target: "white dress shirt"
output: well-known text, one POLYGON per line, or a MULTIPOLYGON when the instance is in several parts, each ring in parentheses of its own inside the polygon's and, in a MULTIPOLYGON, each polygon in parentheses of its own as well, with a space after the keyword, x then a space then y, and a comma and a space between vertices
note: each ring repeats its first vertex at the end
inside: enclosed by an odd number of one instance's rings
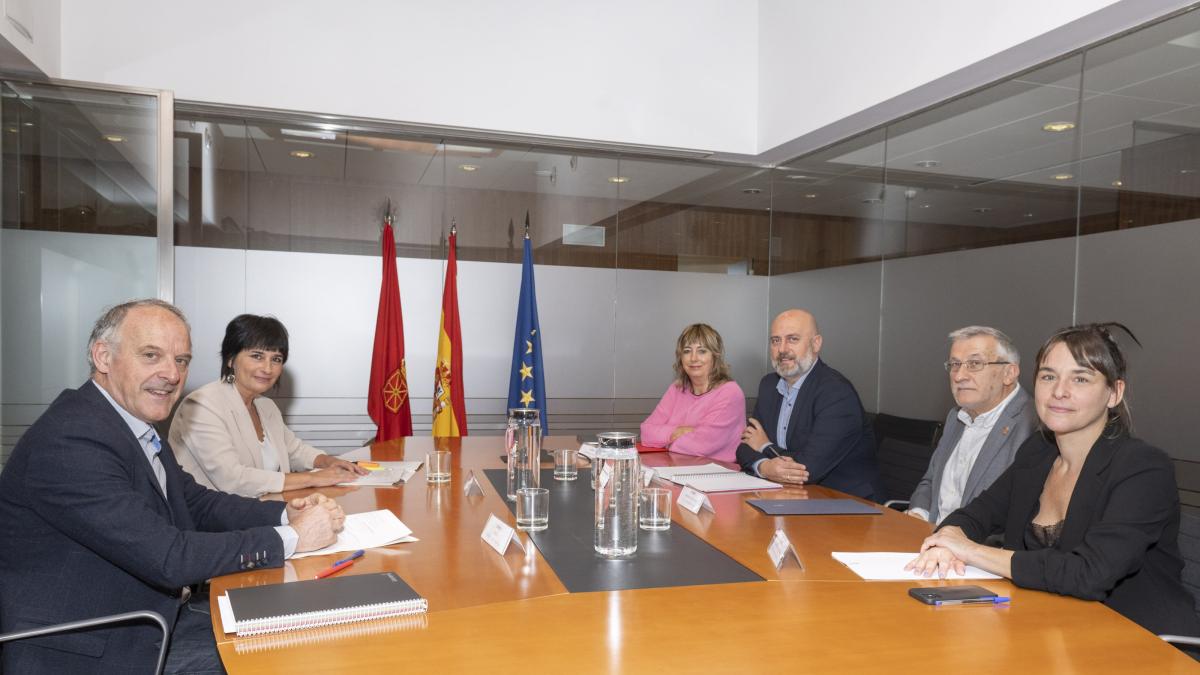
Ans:
MULTIPOLYGON (((970 415, 964 410, 960 409, 957 416, 964 425, 963 433, 947 461, 944 468, 938 496, 938 512, 943 519, 962 506, 962 502, 969 476, 976 460, 983 446, 1002 412, 1016 395, 1020 388, 1019 385, 994 408, 971 419, 970 415)), ((928 519, 929 513, 923 513, 924 518, 928 519)), ((923 512, 922 508, 913 511, 923 512)))

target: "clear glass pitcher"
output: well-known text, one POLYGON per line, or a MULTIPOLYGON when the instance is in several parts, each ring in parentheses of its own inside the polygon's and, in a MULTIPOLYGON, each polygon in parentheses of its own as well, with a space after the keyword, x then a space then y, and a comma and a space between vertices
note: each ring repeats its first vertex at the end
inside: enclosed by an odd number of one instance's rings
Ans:
POLYGON ((506 432, 507 472, 507 500, 515 502, 518 490, 522 488, 540 488, 541 432, 540 418, 538 409, 522 408, 509 408, 508 413, 506 432))
POLYGON ((636 435, 626 432, 609 432, 598 435, 598 447, 592 469, 595 477, 594 551, 605 557, 626 557, 636 553, 638 528, 637 503, 640 480, 640 462, 636 446, 636 435))

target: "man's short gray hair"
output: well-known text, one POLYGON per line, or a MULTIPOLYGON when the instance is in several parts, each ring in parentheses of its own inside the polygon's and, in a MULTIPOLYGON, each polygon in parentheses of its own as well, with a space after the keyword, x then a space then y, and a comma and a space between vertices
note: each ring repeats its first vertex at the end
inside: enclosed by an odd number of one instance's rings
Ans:
POLYGON ((99 318, 95 324, 89 338, 87 350, 87 357, 92 375, 96 372, 96 366, 92 359, 92 348, 98 342, 102 342, 115 349, 119 343, 119 329, 121 324, 130 310, 141 307, 155 307, 168 311, 180 319, 190 332, 190 327, 185 316, 182 311, 172 304, 158 299, 148 298, 126 302, 107 309, 99 318))
POLYGON ((992 337, 997 342, 997 358, 1017 365, 1021 364, 1019 353, 1011 338, 1001 331, 991 327, 974 325, 961 328, 948 334, 951 345, 961 340, 982 336, 992 337))

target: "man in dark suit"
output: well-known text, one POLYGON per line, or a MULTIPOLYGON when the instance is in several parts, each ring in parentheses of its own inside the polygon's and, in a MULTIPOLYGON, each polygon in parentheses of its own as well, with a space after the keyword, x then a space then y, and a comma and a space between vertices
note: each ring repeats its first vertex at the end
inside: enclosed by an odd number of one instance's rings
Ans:
MULTIPOLYGON (((142 300, 114 307, 98 320, 88 345, 93 378, 78 389, 64 391, 19 440, 0 477, 0 622, 0 633, 136 610, 154 610, 174 626, 167 671, 222 672, 208 616, 187 611, 188 587, 211 577, 257 567, 281 566, 286 555, 332 544, 344 516, 335 503, 320 496, 284 502, 261 502, 204 489, 179 468, 169 447, 161 442, 152 424, 166 419, 182 391, 191 357, 190 332, 180 310, 159 300, 142 300), (190 652, 183 645, 201 645, 190 652)), ((5 673, 129 673, 150 669, 158 647, 158 629, 144 624, 126 624, 10 643, 2 649, 5 673)))
POLYGON ((948 414, 942 436, 931 458, 930 465, 911 497, 907 513, 936 524, 958 508, 967 504, 995 481, 1012 462, 1018 449, 1034 430, 1038 421, 1032 398, 1019 385, 1020 360, 1018 352, 1008 335, 994 328, 983 326, 969 326, 950 333, 951 346, 949 360, 944 364, 949 375, 951 390, 957 404, 948 414))
POLYGON ((750 420, 737 451, 737 459, 744 471, 784 484, 818 484, 850 494, 877 501, 882 494, 875 457, 875 442, 860 400, 852 384, 843 375, 818 360, 822 339, 814 317, 808 311, 793 309, 782 313, 772 322, 769 346, 770 358, 775 371, 761 379, 754 415, 750 420))

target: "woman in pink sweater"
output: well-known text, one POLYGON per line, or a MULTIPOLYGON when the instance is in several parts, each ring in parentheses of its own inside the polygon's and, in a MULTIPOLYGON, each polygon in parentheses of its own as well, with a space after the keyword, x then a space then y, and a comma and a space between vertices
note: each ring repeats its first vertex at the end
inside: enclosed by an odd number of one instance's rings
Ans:
POLYGON ((693 324, 684 329, 677 341, 674 368, 676 380, 668 389, 651 415, 641 426, 641 444, 653 447, 664 447, 674 452, 733 462, 742 432, 747 424, 744 393, 732 378, 730 368, 724 357, 723 341, 717 331, 706 324, 693 324))

